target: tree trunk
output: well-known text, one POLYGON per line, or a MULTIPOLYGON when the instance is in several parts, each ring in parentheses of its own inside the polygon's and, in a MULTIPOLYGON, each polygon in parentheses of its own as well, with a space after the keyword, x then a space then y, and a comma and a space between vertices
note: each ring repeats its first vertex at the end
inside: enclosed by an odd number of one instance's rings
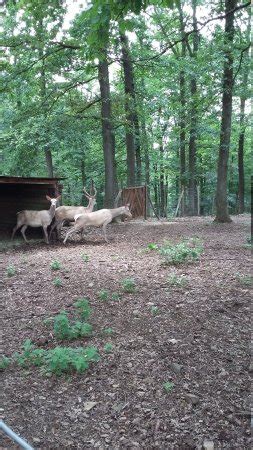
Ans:
POLYGON ((236 0, 225 0, 225 9, 226 13, 224 42, 226 49, 223 76, 222 114, 221 122, 220 139, 217 175, 216 204, 216 214, 215 221, 220 222, 232 222, 228 212, 227 189, 227 178, 228 162, 230 142, 231 132, 232 104, 233 72, 233 55, 232 51, 234 32, 234 12, 228 13, 236 7, 236 0))
MULTIPOLYGON (((179 146, 180 175, 180 193, 184 190, 180 207, 181 216, 184 216, 185 212, 186 192, 185 188, 186 182, 186 110, 185 81, 185 71, 180 69, 179 78, 180 100, 180 115, 179 122, 180 132, 179 137, 180 141, 179 146)), ((178 5, 179 11, 180 24, 181 32, 181 38, 183 38, 185 34, 185 28, 182 8, 180 1, 178 5)), ((186 45, 185 41, 182 41, 182 46, 181 57, 183 61, 186 55, 186 45)))
POLYGON ((120 31, 120 38, 122 49, 122 58, 124 74, 125 99, 126 125, 126 136, 127 158, 127 182, 128 186, 133 186, 141 183, 141 163, 140 140, 140 130, 138 117, 136 103, 134 76, 133 67, 131 59, 128 41, 127 37, 124 33, 120 31))
POLYGON ((116 172, 115 149, 115 137, 113 132, 111 114, 111 103, 109 79, 109 74, 106 49, 103 49, 103 57, 100 58, 98 68, 98 74, 101 97, 101 109, 102 133, 105 174, 105 191, 104 206, 107 208, 113 208, 115 198, 117 191, 117 177, 116 172))
POLYGON ((165 190, 165 183, 164 164, 164 160, 163 162, 164 155, 164 151, 163 144, 160 144, 160 213, 161 217, 166 217, 166 198, 165 200, 166 195, 165 190))
POLYGON ((244 212, 244 149, 245 129, 244 125, 245 109, 245 98, 241 98, 240 101, 240 129, 238 147, 238 213, 241 214, 244 212))
POLYGON ((46 166, 47 164, 47 170, 49 178, 53 178, 54 176, 53 169, 52 156, 51 151, 48 146, 47 144, 46 144, 44 152, 45 152, 46 166))
MULTIPOLYGON (((197 110, 196 104, 197 84, 196 77, 193 75, 190 82, 191 105, 190 118, 190 127, 189 150, 189 186, 188 190, 189 204, 189 215, 197 215, 197 201, 196 178, 196 162, 197 140, 197 110)), ((198 38, 196 12, 196 0, 192 0, 193 20, 193 29, 195 30, 193 34, 193 45, 192 58, 195 60, 198 49, 198 38)))

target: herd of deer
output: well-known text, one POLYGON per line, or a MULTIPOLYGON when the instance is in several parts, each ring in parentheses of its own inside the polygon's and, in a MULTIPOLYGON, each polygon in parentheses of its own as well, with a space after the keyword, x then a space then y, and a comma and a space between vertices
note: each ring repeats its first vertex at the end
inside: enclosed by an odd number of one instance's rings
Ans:
POLYGON ((89 202, 87 207, 79 206, 62 206, 56 207, 57 203, 61 196, 54 198, 46 197, 51 203, 49 210, 36 211, 30 210, 24 210, 17 213, 17 223, 12 232, 12 240, 17 230, 21 227, 21 232, 25 241, 28 242, 25 233, 28 226, 33 227, 42 227, 44 232, 46 243, 49 244, 49 240, 52 232, 56 227, 58 238, 59 238, 64 221, 71 222, 75 221, 74 225, 68 231, 63 242, 65 244, 70 235, 81 230, 83 236, 85 228, 90 226, 101 227, 103 228, 104 236, 107 243, 109 242, 107 237, 106 230, 107 225, 115 218, 119 216, 125 215, 130 218, 132 217, 129 203, 128 205, 112 209, 103 209, 93 212, 93 209, 96 202, 96 190, 94 187, 94 195, 89 194, 84 187, 84 193, 89 202), (55 219, 48 238, 48 227, 52 222, 55 219))

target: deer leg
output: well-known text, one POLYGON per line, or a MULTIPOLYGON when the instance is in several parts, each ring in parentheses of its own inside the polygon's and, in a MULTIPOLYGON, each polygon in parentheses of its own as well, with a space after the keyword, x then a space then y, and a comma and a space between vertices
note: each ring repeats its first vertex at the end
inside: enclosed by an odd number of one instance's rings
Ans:
POLYGON ((64 221, 59 221, 61 222, 56 222, 56 223, 55 225, 57 229, 57 233, 58 239, 61 237, 61 231, 64 221))
POLYGON ((73 226, 66 234, 65 238, 63 242, 65 244, 70 235, 71 235, 76 232, 80 230, 81 229, 80 225, 79 227, 75 226, 73 226))
POLYGON ((106 230, 106 226, 107 228, 108 223, 111 223, 109 222, 112 220, 108 221, 103 224, 103 228, 104 236, 106 242, 109 243, 109 241, 107 237, 106 230))
POLYGON ((28 242, 28 241, 25 234, 26 228, 27 230, 28 225, 23 225, 21 229, 21 232, 23 237, 26 242, 28 242))
POLYGON ((54 225, 51 225, 51 228, 49 234, 49 241, 51 238, 52 233, 56 227, 57 224, 56 221, 52 224, 54 225))
POLYGON ((16 232, 20 227, 20 225, 18 224, 13 228, 12 237, 11 235, 11 239, 12 241, 16 232))
POLYGON ((44 236, 45 234, 45 240, 48 245, 49 243, 47 230, 47 226, 43 226, 44 236))

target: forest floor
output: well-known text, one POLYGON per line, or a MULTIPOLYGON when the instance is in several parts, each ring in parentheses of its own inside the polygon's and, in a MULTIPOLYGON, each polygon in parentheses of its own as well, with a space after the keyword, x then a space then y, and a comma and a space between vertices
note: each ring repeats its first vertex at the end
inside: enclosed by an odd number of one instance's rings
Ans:
MULTIPOLYGON (((250 232, 250 219, 247 215, 234 217, 232 224, 214 224, 212 217, 175 219, 171 221, 135 221, 108 226, 109 244, 105 244, 100 230, 88 234, 86 242, 81 242, 79 237, 65 246, 61 243, 48 246, 43 243, 25 244, 2 253, 5 293, 5 304, 3 313, 4 355, 9 356, 20 350, 24 339, 30 339, 40 348, 53 348, 60 343, 54 338, 52 330, 44 321, 64 309, 73 314, 73 304, 78 298, 87 297, 93 310, 90 321, 93 327, 92 337, 62 343, 66 346, 95 345, 99 350, 101 360, 91 364, 87 372, 65 376, 47 376, 38 368, 19 368, 14 363, 1 372, 4 388, 1 414, 5 423, 37 449, 69 448, 74 449, 179 449, 250 449, 250 353, 249 347, 250 327, 250 263, 251 253, 247 242, 250 232), (197 237, 203 241, 204 249, 199 261, 175 266, 164 265, 160 252, 146 248, 151 242, 162 246, 165 238, 176 244, 183 239, 197 237), (123 292, 122 281, 126 278, 134 279, 136 288, 134 293, 123 292), (49 267, 53 260, 58 260, 63 268, 55 272, 49 267), (15 266, 15 275, 7 276, 8 265, 15 266), (101 290, 109 291, 109 299, 101 299, 101 290), (61 286, 55 286, 52 281, 57 277, 61 279, 61 286), (114 345, 110 353, 104 349, 107 343, 114 345), (172 284, 183 279, 182 285, 172 284), (106 334, 108 327, 113 333, 106 334)), ((2 435, 0 443, 1 448, 18 448, 2 435)))

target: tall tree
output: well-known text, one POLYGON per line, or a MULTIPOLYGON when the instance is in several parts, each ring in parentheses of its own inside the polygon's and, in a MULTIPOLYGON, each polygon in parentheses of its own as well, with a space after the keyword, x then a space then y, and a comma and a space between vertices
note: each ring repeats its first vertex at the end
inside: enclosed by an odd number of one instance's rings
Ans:
POLYGON ((128 186, 132 186, 140 184, 141 180, 141 163, 140 140, 140 131, 136 100, 135 87, 134 74, 128 39, 125 32, 123 31, 122 26, 125 22, 119 24, 120 33, 120 37, 122 53, 122 58, 124 74, 125 101, 126 121, 126 138, 127 160, 127 182, 128 186))
POLYGON ((225 24, 225 35, 224 39, 225 55, 223 74, 223 84, 221 124, 217 176, 216 201, 216 214, 215 221, 220 222, 231 222, 228 210, 227 187, 227 181, 228 161, 230 144, 231 132, 232 104, 233 76, 233 54, 234 24, 234 9, 237 3, 237 0, 225 0, 225 11, 226 15, 225 24))

